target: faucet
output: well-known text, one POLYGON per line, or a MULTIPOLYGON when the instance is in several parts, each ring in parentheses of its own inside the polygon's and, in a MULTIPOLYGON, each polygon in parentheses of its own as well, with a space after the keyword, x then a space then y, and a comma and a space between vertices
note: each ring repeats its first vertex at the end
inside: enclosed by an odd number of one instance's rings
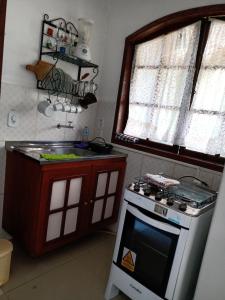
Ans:
POLYGON ((75 127, 73 126, 72 125, 72 121, 68 121, 68 125, 63 125, 59 123, 58 123, 56 127, 59 129, 63 128, 67 128, 72 129, 75 127))

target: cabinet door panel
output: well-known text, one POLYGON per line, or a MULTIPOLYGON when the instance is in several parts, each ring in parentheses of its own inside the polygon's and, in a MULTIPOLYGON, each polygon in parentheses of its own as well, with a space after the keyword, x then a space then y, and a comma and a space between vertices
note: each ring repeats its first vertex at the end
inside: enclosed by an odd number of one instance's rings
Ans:
POLYGON ((110 196, 112 197, 108 197, 106 201, 106 205, 104 215, 104 219, 111 217, 112 217, 114 204, 115 200, 115 196, 110 196))
POLYGON ((110 178, 108 192, 108 194, 111 194, 116 192, 117 184, 118 179, 119 171, 113 171, 112 173, 111 171, 110 178))
POLYGON ((64 235, 71 233, 76 231, 77 224, 78 208, 77 206, 76 208, 68 209, 66 213, 65 224, 64 231, 64 235))
POLYGON ((92 218, 92 223, 95 223, 100 221, 101 219, 103 209, 104 199, 100 199, 100 200, 95 201, 94 206, 92 218))
POLYGON ((108 173, 100 173, 102 174, 98 174, 97 188, 96 191, 96 197, 100 197, 105 195, 106 186, 107 182, 108 173))
POLYGON ((69 194, 68 197, 68 205, 71 205, 78 204, 80 200, 81 189, 82 185, 82 177, 78 178, 75 178, 70 180, 69 194))
POLYGON ((64 205, 65 196, 66 188, 66 180, 59 180, 61 181, 57 181, 53 182, 51 196, 50 206, 50 210, 58 209, 63 207, 64 205))
POLYGON ((58 238, 60 236, 61 228, 62 219, 63 213, 61 212, 57 212, 59 213, 54 213, 49 215, 47 228, 47 232, 46 241, 49 241, 58 238))
POLYGON ((111 223, 115 222, 119 211, 119 207, 123 184, 124 174, 126 164, 125 160, 116 160, 100 161, 95 163, 92 170, 92 178, 95 178, 92 181, 93 188, 92 201, 93 205, 91 206, 89 222, 89 226, 93 228, 98 228, 102 225, 107 225, 111 223), (94 186, 96 183, 97 187, 94 186))

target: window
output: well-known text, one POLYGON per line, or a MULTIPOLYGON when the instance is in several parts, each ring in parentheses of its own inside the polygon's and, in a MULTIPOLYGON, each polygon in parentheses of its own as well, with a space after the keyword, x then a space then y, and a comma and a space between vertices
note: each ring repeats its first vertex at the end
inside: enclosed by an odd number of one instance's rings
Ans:
POLYGON ((2 65, 3 55, 4 39, 5 21, 6 12, 6 8, 7 0, 0 0, 0 78, 1 80, 2 70, 2 65))
POLYGON ((123 63, 113 135, 113 142, 156 154, 165 156, 221 171, 223 167, 225 152, 225 19, 221 16, 225 15, 225 5, 215 5, 189 10, 168 16, 154 22, 130 36, 126 39, 123 63))

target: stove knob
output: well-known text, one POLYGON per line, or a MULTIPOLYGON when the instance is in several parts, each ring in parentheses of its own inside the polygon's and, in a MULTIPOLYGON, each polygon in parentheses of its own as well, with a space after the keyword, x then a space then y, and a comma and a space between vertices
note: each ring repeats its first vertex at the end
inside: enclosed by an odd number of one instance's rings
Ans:
POLYGON ((168 206, 172 206, 174 204, 174 200, 173 197, 169 197, 167 200, 167 204, 168 206))
POLYGON ((179 210, 184 211, 186 211, 187 207, 187 204, 185 203, 180 203, 179 206, 179 210))
POLYGON ((161 200, 163 196, 161 192, 157 192, 159 193, 156 193, 155 198, 156 201, 160 201, 161 200))
POLYGON ((135 192, 139 192, 140 190, 140 184, 139 183, 135 183, 134 186, 134 190, 135 192))
POLYGON ((149 187, 147 187, 143 189, 145 197, 146 196, 150 196, 151 192, 151 188, 149 187))

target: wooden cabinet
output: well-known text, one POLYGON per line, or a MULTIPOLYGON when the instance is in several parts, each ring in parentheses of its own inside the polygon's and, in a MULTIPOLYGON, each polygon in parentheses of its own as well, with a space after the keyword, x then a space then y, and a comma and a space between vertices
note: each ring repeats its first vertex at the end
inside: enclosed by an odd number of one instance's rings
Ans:
POLYGON ((115 158, 99 160, 41 165, 35 161, 18 152, 7 152, 7 157, 4 206, 3 217, 3 228, 13 235, 17 240, 21 241, 31 255, 36 256, 61 246, 104 226, 114 223, 117 219, 123 183, 126 162, 125 158, 115 158))
POLYGON ((91 205, 91 212, 90 227, 98 227, 98 224, 106 223, 107 224, 111 219, 115 219, 118 213, 119 205, 119 201, 117 201, 117 195, 119 191, 120 187, 120 182, 123 182, 123 172, 124 166, 120 162, 108 163, 107 162, 103 165, 97 162, 93 167, 92 172, 92 176, 94 180, 93 183, 91 205))

